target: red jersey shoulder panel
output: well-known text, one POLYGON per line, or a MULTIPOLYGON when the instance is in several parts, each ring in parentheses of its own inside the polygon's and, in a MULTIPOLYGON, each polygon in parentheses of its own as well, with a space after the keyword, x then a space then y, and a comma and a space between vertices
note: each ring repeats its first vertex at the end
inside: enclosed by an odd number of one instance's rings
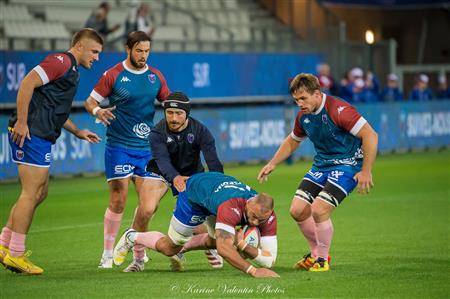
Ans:
POLYGON ((344 101, 331 96, 327 95, 326 99, 325 108, 333 122, 339 127, 349 132, 351 131, 354 126, 358 121, 361 117, 361 116, 354 106, 344 101))
POLYGON ((40 68, 44 71, 49 81, 44 80, 41 74, 39 74, 43 80, 44 84, 52 81, 56 80, 64 75, 68 71, 72 64, 70 57, 65 53, 55 53, 49 55, 39 64, 40 68))
POLYGON ((110 95, 115 82, 118 76, 124 69, 122 62, 120 62, 113 67, 104 72, 102 76, 99 80, 94 88, 95 91, 100 95, 105 98, 110 95))

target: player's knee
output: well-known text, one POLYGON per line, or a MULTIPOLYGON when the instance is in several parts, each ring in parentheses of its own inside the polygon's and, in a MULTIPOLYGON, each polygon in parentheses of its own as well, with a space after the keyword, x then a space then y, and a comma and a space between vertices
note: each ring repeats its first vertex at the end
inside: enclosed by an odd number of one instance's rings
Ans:
POLYGON ((315 221, 317 222, 321 222, 329 218, 334 207, 326 203, 320 202, 318 201, 317 203, 313 204, 312 209, 312 215, 315 221))
POLYGON ((43 202, 48 195, 48 190, 49 189, 45 188, 40 192, 38 199, 37 200, 37 205, 38 205, 43 202))
POLYGON ((300 222, 305 220, 311 216, 311 209, 309 205, 302 208, 299 207, 295 205, 291 205, 290 212, 290 214, 295 221, 300 222))
POLYGON ((158 206, 140 206, 139 209, 140 210, 139 213, 141 217, 148 220, 149 219, 156 213, 158 206))

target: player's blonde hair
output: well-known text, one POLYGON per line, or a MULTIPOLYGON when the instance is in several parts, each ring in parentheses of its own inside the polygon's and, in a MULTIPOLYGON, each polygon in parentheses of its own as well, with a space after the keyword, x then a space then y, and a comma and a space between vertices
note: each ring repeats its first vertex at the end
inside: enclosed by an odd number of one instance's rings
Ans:
POLYGON ((102 36, 95 30, 91 28, 83 28, 74 34, 71 43, 72 48, 78 42, 83 39, 89 39, 93 40, 101 45, 103 45, 104 42, 102 36))
POLYGON ((298 90, 302 89, 309 93, 309 94, 313 94, 316 90, 320 90, 320 85, 319 81, 317 77, 311 74, 307 73, 301 73, 297 75, 296 75, 294 79, 291 81, 290 86, 290 93, 292 94, 296 92, 298 90))

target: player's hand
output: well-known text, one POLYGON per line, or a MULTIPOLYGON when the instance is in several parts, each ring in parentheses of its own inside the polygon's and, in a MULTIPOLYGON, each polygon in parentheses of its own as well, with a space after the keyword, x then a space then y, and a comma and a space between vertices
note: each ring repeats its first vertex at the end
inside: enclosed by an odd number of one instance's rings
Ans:
POLYGON ((371 172, 367 172, 361 171, 354 176, 354 180, 358 182, 357 188, 357 192, 360 193, 365 194, 370 192, 370 190, 374 185, 371 172))
POLYGON ((173 184, 175 188, 176 188, 178 192, 184 192, 186 188, 186 181, 187 181, 189 177, 188 176, 184 176, 178 175, 173 179, 173 184))
POLYGON ((16 121, 15 125, 11 132, 11 138, 13 142, 17 144, 21 148, 22 148, 26 137, 27 138, 31 141, 31 138, 28 126, 26 122, 24 123, 17 121, 16 121))
POLYGON ((253 277, 258 278, 262 278, 269 277, 276 278, 280 277, 277 273, 269 269, 265 268, 256 268, 256 270, 252 275, 253 277))
POLYGON ((88 141, 90 143, 99 143, 101 140, 101 138, 96 134, 88 130, 79 130, 76 136, 80 139, 88 141))
POLYGON ((114 120, 116 118, 113 112, 116 108, 116 106, 112 106, 114 107, 104 108, 103 108, 97 111, 95 115, 100 122, 106 126, 106 125, 110 125, 110 121, 114 120))
POLYGON ((269 174, 274 170, 276 166, 270 163, 268 163, 262 168, 257 177, 259 183, 263 183, 263 182, 267 181, 269 174))

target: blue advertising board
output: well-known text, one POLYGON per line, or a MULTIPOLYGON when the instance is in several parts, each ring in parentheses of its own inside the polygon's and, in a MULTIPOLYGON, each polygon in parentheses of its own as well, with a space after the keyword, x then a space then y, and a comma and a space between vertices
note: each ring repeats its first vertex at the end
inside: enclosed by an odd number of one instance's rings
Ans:
MULTIPOLYGON (((248 96, 253 97, 288 95, 288 80, 300 72, 315 72, 316 66, 320 61, 320 55, 314 54, 255 54, 247 53, 243 54, 231 53, 223 54, 205 53, 152 53, 149 57, 148 63, 161 71, 165 77, 171 90, 177 90, 185 92, 190 98, 219 98, 248 96)), ((21 79, 34 67, 51 52, 0 51, 0 104, 14 103, 21 79)), ((94 64, 91 70, 80 69, 80 84, 74 101, 85 101, 101 76, 105 71, 126 58, 125 53, 102 53, 99 61, 94 64)))
MULTIPOLYGON (((293 126, 292 122, 297 111, 296 106, 284 107, 279 105, 256 106, 213 108, 193 108, 192 116, 202 121, 211 131, 215 138, 220 159, 225 162, 243 162, 253 160, 266 160, 270 159, 293 126)), ((412 149, 436 148, 450 145, 450 101, 434 101, 432 102, 397 103, 362 104, 357 106, 358 111, 367 119, 379 135, 379 151, 384 152, 412 149)), ((71 174, 103 171, 104 159, 104 144, 93 145, 77 139, 65 130, 53 148, 53 162, 50 170, 51 174, 71 174)), ((9 148, 6 128, 8 116, 0 116, 0 180, 17 177, 17 168, 11 160, 11 153, 9 148)), ((80 128, 88 128, 96 132, 104 139, 105 135, 105 129, 102 125, 94 123, 93 117, 85 113, 75 113, 70 117, 80 128)), ((312 157, 315 153, 312 145, 307 139, 295 153, 293 157, 312 157)), ((154 120, 159 121, 163 116, 159 109, 154 120)))

